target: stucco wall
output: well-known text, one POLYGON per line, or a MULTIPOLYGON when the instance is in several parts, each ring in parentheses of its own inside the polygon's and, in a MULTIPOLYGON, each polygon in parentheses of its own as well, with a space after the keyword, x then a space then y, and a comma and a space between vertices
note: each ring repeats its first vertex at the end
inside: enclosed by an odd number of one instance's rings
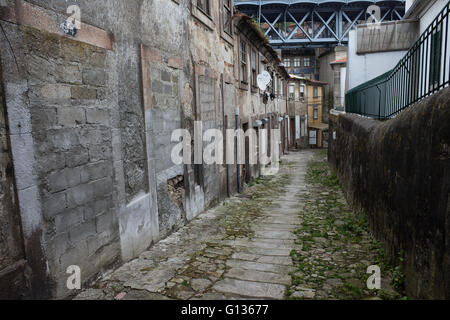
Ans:
POLYGON ((401 113, 398 117, 384 122, 380 122, 353 115, 330 116, 330 136, 335 131, 336 139, 330 139, 329 150, 329 162, 336 171, 347 199, 355 208, 365 213, 375 237, 382 242, 387 253, 395 265, 400 264, 399 257, 403 255, 402 270, 406 277, 406 288, 408 296, 419 298, 450 299, 450 280, 448 271, 450 268, 450 89, 447 88, 401 113))
POLYGON ((403 58, 407 51, 382 52, 359 55, 356 54, 357 46, 357 31, 355 30, 349 32, 348 58, 347 65, 347 72, 346 91, 375 78, 393 69, 402 58, 403 58))

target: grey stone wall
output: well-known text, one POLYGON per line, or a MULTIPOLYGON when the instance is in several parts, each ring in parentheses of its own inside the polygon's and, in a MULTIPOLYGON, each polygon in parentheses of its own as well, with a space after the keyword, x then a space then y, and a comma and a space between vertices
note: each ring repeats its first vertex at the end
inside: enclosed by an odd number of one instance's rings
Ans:
POLYGON ((28 290, 24 272, 24 252, 21 225, 15 190, 14 174, 6 114, 5 100, 3 86, 1 79, 1 62, 0 64, 0 222, 0 299, 14 299, 27 297, 28 290))
POLYGON ((450 299, 450 280, 449 276, 450 264, 450 133, 450 88, 446 88, 403 112, 394 119, 383 122, 362 118, 356 115, 330 116, 330 135, 336 132, 336 140, 330 138, 329 151, 329 160, 339 176, 342 186, 348 200, 357 209, 361 209, 366 215, 374 234, 383 244, 387 254, 396 265, 401 263, 403 272, 406 277, 406 288, 408 296, 417 298, 442 299, 450 299), (399 255, 403 255, 403 262, 399 260, 399 255))
POLYGON ((35 146, 35 161, 34 168, 37 180, 45 233, 46 255, 54 277, 52 281, 57 292, 65 291, 66 268, 71 265, 77 265, 82 268, 83 276, 88 279, 95 275, 99 269, 107 267, 120 257, 120 252, 118 247, 119 233, 113 198, 113 169, 112 136, 108 84, 108 76, 106 70, 106 50, 29 28, 22 28, 27 50, 28 93, 33 137, 35 146))
MULTIPOLYGON (((0 33, 0 48, 5 102, 8 113, 9 133, 0 118, 0 145, 4 146, 8 135, 11 142, 11 153, 5 146, 0 155, 0 186, 5 192, 0 204, 0 219, 12 219, 16 205, 17 221, 0 227, 1 268, 24 255, 30 276, 29 281, 34 298, 67 297, 74 293, 66 288, 67 268, 72 265, 80 266, 83 284, 88 282, 107 269, 135 257, 194 218, 207 207, 236 192, 236 166, 212 165, 174 165, 171 159, 172 143, 171 136, 174 129, 187 128, 193 133, 194 120, 203 120, 203 131, 212 128, 224 129, 224 116, 228 116, 229 127, 233 129, 237 90, 233 76, 234 49, 221 38, 219 22, 213 31, 203 26, 189 13, 189 1, 148 0, 76 1, 80 7, 83 26, 93 32, 83 39, 83 29, 76 37, 63 36, 59 24, 66 19, 67 2, 57 0, 7 1, 6 14, 0 13, 6 36, 0 33), (16 233, 24 252, 17 251, 3 239, 14 239, 10 232, 16 233), (31 14, 24 17, 15 12, 18 7, 31 14), (15 180, 18 203, 14 203, 13 184, 15 180), (228 78, 221 91, 221 79, 228 78), (22 233, 7 229, 12 225, 22 233)), ((215 20, 219 21, 219 2, 212 2, 215 20)), ((264 109, 258 104, 255 109, 260 115, 264 109)))

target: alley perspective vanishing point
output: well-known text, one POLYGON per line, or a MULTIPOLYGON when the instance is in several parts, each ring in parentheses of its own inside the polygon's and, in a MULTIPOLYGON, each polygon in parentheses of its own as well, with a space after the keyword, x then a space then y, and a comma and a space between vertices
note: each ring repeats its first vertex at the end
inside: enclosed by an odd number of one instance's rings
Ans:
POLYGON ((0 0, 0 239, 0 300, 164 300, 187 301, 177 314, 209 317, 271 314, 270 300, 368 300, 450 300, 450 59, 449 22, 450 0, 327 1, 315 0, 252 1, 248 0, 151 0, 55 1, 0 0), (194 302, 203 301, 264 300, 258 304, 197 306, 194 302))

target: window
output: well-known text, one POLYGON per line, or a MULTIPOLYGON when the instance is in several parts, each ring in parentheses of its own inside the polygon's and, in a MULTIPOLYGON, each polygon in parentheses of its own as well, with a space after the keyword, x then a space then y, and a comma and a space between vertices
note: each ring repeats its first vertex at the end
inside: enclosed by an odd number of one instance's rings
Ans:
POLYGON ((294 67, 300 67, 301 65, 301 59, 299 58, 295 58, 294 61, 294 67))
POLYGON ((240 45, 240 80, 241 82, 246 84, 248 83, 247 64, 247 43, 246 45, 245 41, 241 40, 240 45))
POLYGON ((318 93, 318 87, 314 87, 313 90, 313 94, 314 98, 318 98, 319 94, 318 93))
POLYGON ((430 83, 431 89, 436 88, 434 87, 439 86, 439 82, 441 77, 441 73, 442 47, 442 31, 440 27, 436 30, 435 30, 431 37, 431 45, 430 68, 430 83))
POLYGON ((290 99, 294 99, 295 97, 295 84, 289 84, 289 97, 290 99))
POLYGON ((284 62, 283 63, 285 67, 290 67, 291 65, 291 60, 289 59, 284 59, 284 62))
POLYGON ((318 106, 314 106, 313 117, 314 120, 318 120, 319 116, 318 117, 319 110, 318 106))
POLYGON ((253 89, 254 88, 257 88, 258 84, 257 86, 258 67, 258 53, 254 50, 252 50, 251 58, 251 62, 252 78, 251 80, 253 89))
POLYGON ((201 10, 201 11, 209 16, 211 16, 211 13, 210 0, 197 0, 197 8, 201 10))
POLYGON ((230 36, 232 36, 232 26, 233 6, 233 0, 222 0, 223 2, 223 14, 222 12, 223 18, 222 24, 223 28, 223 31, 229 35, 230 36))
POLYGON ((300 85, 300 97, 303 98, 304 98, 305 94, 305 87, 304 85, 300 85))
POLYGON ((309 57, 305 57, 307 58, 304 58, 304 67, 310 67, 311 65, 311 59, 309 57))

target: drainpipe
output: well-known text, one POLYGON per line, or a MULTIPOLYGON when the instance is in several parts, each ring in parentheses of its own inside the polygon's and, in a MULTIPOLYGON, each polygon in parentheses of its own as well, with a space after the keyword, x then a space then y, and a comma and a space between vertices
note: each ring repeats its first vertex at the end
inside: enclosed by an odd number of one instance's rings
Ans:
MULTIPOLYGON (((285 90, 286 108, 286 112, 285 116, 287 115, 289 115, 289 93, 288 91, 289 87, 289 83, 288 79, 285 83, 285 90)), ((286 146, 286 140, 288 140, 287 136, 286 135, 286 117, 284 117, 283 121, 285 122, 285 128, 284 137, 285 135, 283 146, 284 144, 284 147, 283 154, 287 154, 287 149, 289 144, 288 142, 286 146)))
POLYGON ((236 156, 237 168, 237 189, 238 193, 241 193, 240 180, 240 172, 239 155, 240 157, 239 150, 239 132, 238 134, 239 126, 239 111, 240 113, 239 107, 236 107, 235 115, 236 127, 236 147, 237 153, 236 151, 237 158, 236 156))

